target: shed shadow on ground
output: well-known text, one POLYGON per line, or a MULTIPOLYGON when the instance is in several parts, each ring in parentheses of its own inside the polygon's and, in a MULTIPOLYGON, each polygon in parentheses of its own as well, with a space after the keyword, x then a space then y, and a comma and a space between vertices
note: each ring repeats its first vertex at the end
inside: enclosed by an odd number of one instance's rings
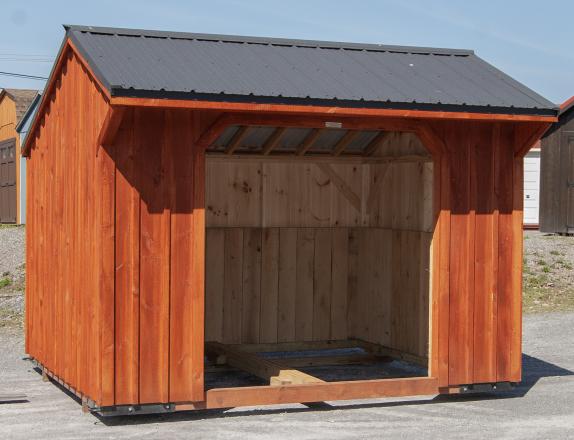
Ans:
POLYGON ((107 426, 129 425, 189 421, 195 421, 220 418, 241 417, 263 415, 271 415, 285 413, 296 413, 310 411, 322 411, 345 410, 372 408, 387 408, 434 404, 439 403, 452 403, 517 398, 525 396, 536 384, 540 379, 551 377, 574 376, 574 372, 538 358, 523 354, 523 380, 517 387, 508 391, 488 393, 472 393, 456 395, 439 395, 432 398, 400 401, 382 402, 349 403, 341 402, 337 405, 321 402, 310 404, 285 407, 263 407, 259 409, 237 409, 232 411, 226 410, 205 410, 178 412, 168 414, 131 416, 105 417, 96 416, 100 422, 107 426))

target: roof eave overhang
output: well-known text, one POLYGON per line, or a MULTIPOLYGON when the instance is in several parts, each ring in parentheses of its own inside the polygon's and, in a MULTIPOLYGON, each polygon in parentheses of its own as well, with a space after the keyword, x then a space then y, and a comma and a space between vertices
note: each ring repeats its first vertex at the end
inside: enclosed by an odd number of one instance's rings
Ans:
POLYGON ((193 98, 188 95, 186 99, 169 97, 139 93, 132 90, 127 93, 118 93, 118 89, 112 89, 110 104, 116 106, 148 107, 229 112, 264 113, 308 115, 336 117, 374 117, 397 118, 426 119, 432 120, 441 119, 449 120, 514 121, 547 122, 551 123, 557 121, 557 110, 551 109, 497 109, 481 107, 413 104, 405 105, 358 102, 280 99, 263 97, 261 100, 253 97, 239 97, 227 95, 215 99, 211 96, 194 94, 193 98))
POLYGON ((291 99, 245 96, 197 94, 185 96, 167 96, 165 92, 136 91, 132 89, 125 90, 108 83, 105 78, 89 58, 68 28, 67 32, 51 72, 37 111, 31 124, 30 131, 21 150, 22 156, 28 156, 32 145, 35 141, 37 129, 42 118, 68 52, 73 51, 112 106, 174 108, 231 112, 248 112, 308 115, 338 117, 376 117, 422 119, 501 121, 544 122, 552 123, 557 121, 558 109, 527 109, 457 106, 453 107, 441 104, 393 103, 372 103, 360 101, 323 100, 299 101, 295 102, 291 99))

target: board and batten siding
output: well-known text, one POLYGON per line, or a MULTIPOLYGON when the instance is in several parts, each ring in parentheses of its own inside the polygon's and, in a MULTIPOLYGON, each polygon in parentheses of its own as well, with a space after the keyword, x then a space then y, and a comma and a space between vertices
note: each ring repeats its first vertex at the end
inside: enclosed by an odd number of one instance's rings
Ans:
POLYGON ((76 55, 68 50, 57 87, 50 100, 28 161, 29 183, 27 189, 28 201, 26 317, 26 351, 80 395, 101 405, 203 400, 203 357, 204 213, 203 200, 204 162, 201 151, 192 147, 201 125, 193 112, 146 109, 127 111, 114 145, 105 147, 97 145, 98 136, 108 110, 108 103, 76 55))
POLYGON ((550 233, 574 233, 574 109, 561 116, 559 122, 554 125, 544 137, 541 142, 540 223, 540 231, 550 233))
POLYGON ((114 294, 107 283, 108 272, 113 270, 113 260, 105 253, 106 246, 113 245, 113 224, 108 221, 113 205, 104 205, 106 189, 104 170, 113 164, 106 152, 97 148, 96 140, 108 108, 106 101, 77 58, 68 51, 55 93, 51 97, 28 162, 26 250, 26 351, 80 394, 96 401, 102 401, 108 385, 103 378, 113 366, 113 359, 104 359, 103 353, 113 353, 114 345, 101 332, 106 328, 108 316, 113 316, 114 310, 106 307, 108 298, 114 294))

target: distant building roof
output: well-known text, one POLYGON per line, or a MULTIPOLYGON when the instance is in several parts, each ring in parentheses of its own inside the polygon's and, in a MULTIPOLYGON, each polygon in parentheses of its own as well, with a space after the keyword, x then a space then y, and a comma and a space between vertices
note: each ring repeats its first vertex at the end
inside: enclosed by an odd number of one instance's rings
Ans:
POLYGON ((574 107, 574 96, 573 96, 560 105, 560 115, 564 114, 574 107))
POLYGON ((23 128, 26 124, 32 117, 35 113, 37 109, 42 95, 38 92, 22 116, 21 116, 19 121, 16 126, 16 130, 18 133, 22 133, 23 128))
POLYGON ((2 89, 2 92, 0 92, 0 99, 4 93, 11 98, 15 102, 16 108, 16 126, 20 122, 22 118, 38 94, 39 92, 36 90, 22 89, 2 89))
POLYGON ((557 106, 481 59, 471 51, 463 50, 265 38, 74 26, 66 26, 68 36, 85 59, 100 82, 115 96, 318 105, 500 113, 557 115, 557 106))

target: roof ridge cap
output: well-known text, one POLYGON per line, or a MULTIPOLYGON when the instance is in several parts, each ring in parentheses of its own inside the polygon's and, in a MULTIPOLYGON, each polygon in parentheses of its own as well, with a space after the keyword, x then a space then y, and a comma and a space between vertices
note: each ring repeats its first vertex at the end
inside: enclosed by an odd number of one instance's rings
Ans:
POLYGON ((167 38, 231 42, 285 46, 343 49, 348 50, 359 50, 389 52, 399 52, 419 54, 431 54, 461 56, 467 56, 474 55, 474 50, 394 45, 371 43, 361 43, 315 40, 281 38, 201 33, 193 33, 174 31, 146 30, 142 29, 116 28, 75 25, 63 25, 67 32, 85 32, 89 33, 128 36, 137 36, 161 38, 167 38))

